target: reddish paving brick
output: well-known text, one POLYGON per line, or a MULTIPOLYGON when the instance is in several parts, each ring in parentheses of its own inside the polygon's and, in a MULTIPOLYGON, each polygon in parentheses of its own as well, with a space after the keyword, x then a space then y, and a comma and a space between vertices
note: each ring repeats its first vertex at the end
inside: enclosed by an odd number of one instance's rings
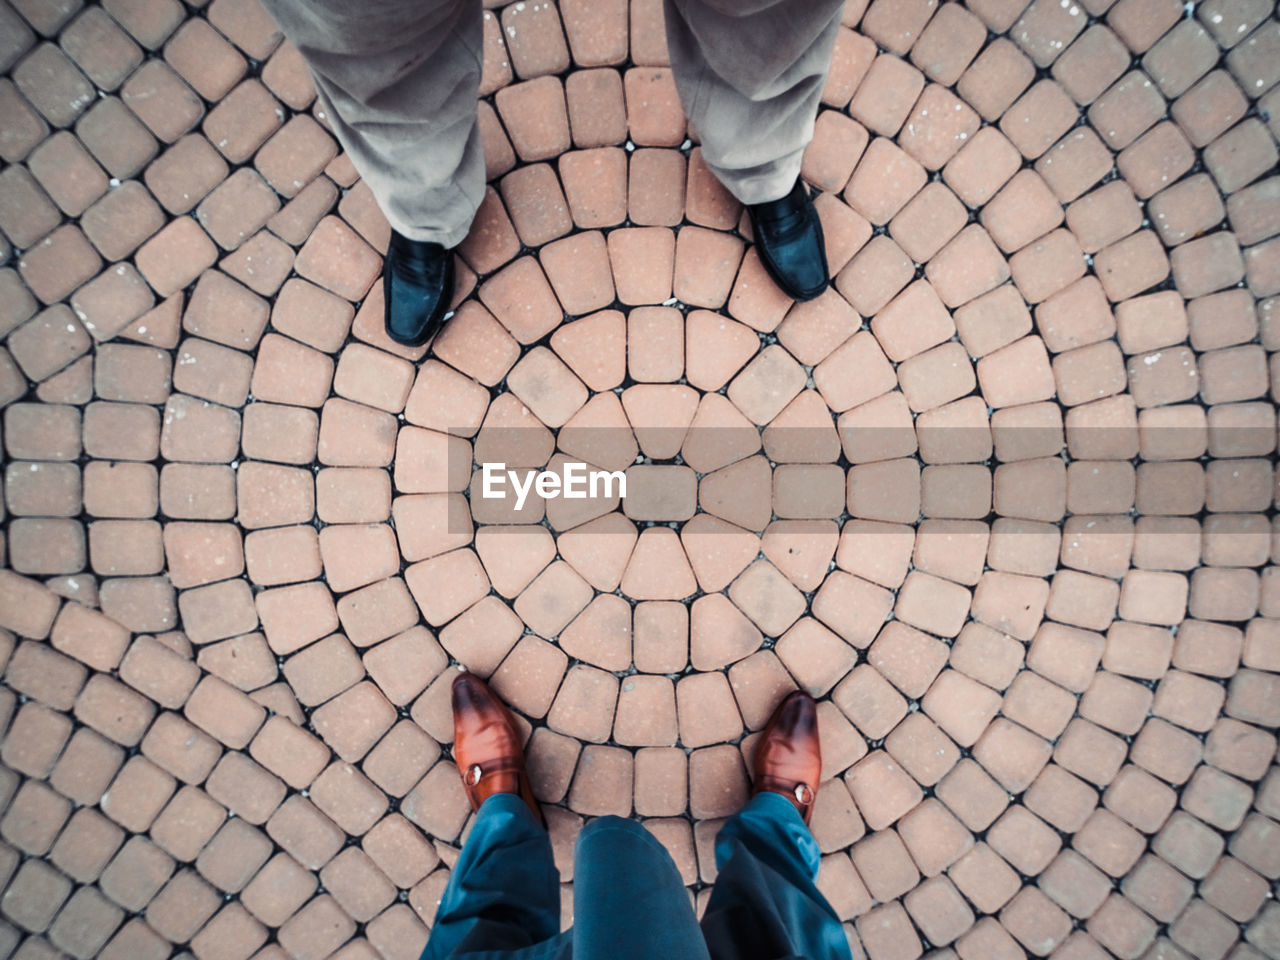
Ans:
MULTIPOLYGON (((955 642, 950 658, 951 665, 963 674, 999 690, 1006 689, 1021 667, 1023 656, 1022 650, 1009 638, 988 627, 977 624, 967 624, 955 642)), ((1017 533, 1016 536, 1035 536, 1029 531, 1017 533)))
POLYGON ((265 711, 242 693, 219 678, 208 676, 201 681, 188 700, 184 712, 188 719, 233 749, 240 749, 247 746, 265 717, 265 711))
POLYGON ((1066 8, 1050 3, 1034 3, 1013 25, 1010 31, 1013 38, 1040 68, 1048 67, 1054 62, 1062 51, 1087 24, 1087 13, 1079 7, 1070 5, 1066 8))
POLYGON ((1053 62, 1052 75, 1072 96, 1079 104, 1086 105, 1092 103, 1121 75, 1130 64, 1131 54, 1114 32, 1099 22, 1088 28, 1053 62))
POLYGON ((677 241, 674 265, 673 294, 681 301, 697 307, 714 308, 722 306, 729 297, 742 257, 743 246, 738 240, 718 232, 691 226, 681 230, 677 241))
POLYGON ((819 115, 816 125, 814 139, 806 149, 802 169, 802 177, 826 192, 838 192, 843 189, 868 141, 868 133, 861 124, 833 111, 825 111, 819 115))
POLYGON ((1113 165, 1112 155, 1096 134, 1087 128, 1082 128, 1067 135, 1037 161, 1036 169, 1044 177, 1060 200, 1068 202, 1078 197, 1109 173, 1113 165))
POLYGON ((504 88, 497 93, 496 106, 518 155, 526 161, 544 160, 558 155, 570 146, 569 124, 563 87, 556 77, 543 76, 504 88))
POLYGON ((570 806, 589 815, 629 815, 632 806, 633 758, 629 752, 617 748, 592 744, 583 749, 569 797, 570 806))
MULTIPOLYGON (((106 175, 90 156, 77 138, 67 133, 59 133, 50 138, 33 151, 27 162, 27 168, 61 210, 71 216, 78 216, 104 193, 108 186, 106 175)), ((120 171, 126 175, 134 171, 120 171)))
POLYGON ((1000 129, 1027 159, 1033 160, 1039 157, 1074 124, 1077 114, 1075 106, 1061 86, 1054 81, 1045 79, 1035 84, 1004 113, 1000 120, 1000 129))
POLYGON ((1052 829, 1023 806, 1015 805, 1006 811, 987 833, 987 841, 994 850, 1010 864, 1029 876, 1038 875, 1056 856, 1061 846, 1061 840, 1052 829))
POLYGON ((1243 115, 1248 105, 1239 87, 1225 70, 1215 70, 1207 75, 1176 100, 1170 107, 1170 115, 1196 147, 1203 147, 1235 124, 1243 115))
MULTIPOLYGON (((12 243, 25 247, 37 241, 58 225, 61 219, 57 210, 36 181, 24 167, 14 166, 5 171, 3 177, 3 203, 2 224, 4 232, 12 243)), ((76 142, 74 137, 69 137, 72 143, 76 142)))
POLYGON ((265 865, 241 892, 240 901, 259 920, 271 926, 280 926, 313 894, 317 884, 316 880, 286 853, 279 853, 270 860, 265 865))
POLYGON ((105 90, 115 89, 142 60, 142 53, 138 46, 103 10, 91 9, 82 13, 69 23, 60 38, 60 45, 95 84, 105 90))
POLYGON ((368 921, 394 900, 396 890, 367 854, 355 847, 345 850, 326 865, 321 874, 321 881, 348 915, 360 922, 368 921))
POLYGON ((876 225, 884 224, 898 212, 924 184, 927 178, 925 170, 919 163, 888 139, 878 136, 868 146, 857 166, 844 192, 844 197, 854 209, 876 225))
POLYGON ((99 802, 123 761, 123 750, 91 730, 84 727, 72 735, 49 781, 60 793, 82 804, 94 804, 99 802))
POLYGON ((977 843, 973 849, 949 869, 948 876, 960 891, 979 909, 985 912, 995 912, 1019 890, 1019 878, 1009 865, 985 843, 977 843))
POLYGON ((1021 156, 1011 142, 994 127, 984 127, 971 137, 966 144, 943 168, 943 179, 969 207, 977 207, 988 201, 1021 166, 1021 156))
POLYGON ((53 125, 59 127, 69 127, 94 98, 92 85, 61 49, 49 42, 37 47, 21 61, 13 71, 13 81, 36 109, 53 125))
POLYGON ((966 227, 926 265, 925 276, 934 287, 939 297, 949 306, 957 307, 997 287, 1010 277, 1010 268, 989 237, 986 231, 974 223, 966 227))
POLYGON ((855 310, 869 316, 879 311, 910 281, 914 273, 911 260, 895 242, 888 237, 878 236, 865 245, 836 277, 836 288, 855 310))
POLYGON ((1259 123, 1247 119, 1216 140, 1205 149, 1206 165, 1221 188, 1226 192, 1233 194, 1262 174, 1273 165, 1271 157, 1275 149, 1274 144, 1259 123))
POLYGON ((380 272, 380 259, 375 251, 338 217, 330 216, 323 219, 299 252, 295 267, 301 276, 348 300, 360 300, 380 272))
POLYGON ((1035 75, 1035 65, 1010 41, 1003 37, 998 37, 984 49, 961 76, 956 88, 958 93, 989 122, 995 122, 1031 83, 1035 75))
POLYGON ((58 871, 41 860, 32 859, 25 862, 17 871, 0 904, 0 912, 23 929, 35 933, 44 932, 70 892, 71 882, 58 871))
POLYGON ((26 854, 32 856, 45 856, 71 813, 70 802, 38 780, 29 780, 16 792, 0 825, 0 836, 26 854))
POLYGON ((32 701, 22 707, 12 722, 4 745, 0 754, 8 765, 27 776, 45 778, 52 770, 58 755, 72 732, 66 716, 32 701))
POLYGON ((924 85, 924 79, 920 72, 897 56, 887 53, 877 57, 858 86, 849 105, 849 110, 854 119, 881 136, 892 137, 898 133, 924 85))
POLYGON ((963 7, 942 5, 919 34, 919 38, 911 48, 911 61, 934 81, 948 86, 955 83, 986 41, 986 28, 979 19, 963 7))
POLYGON ((1070 204, 1066 212, 1067 224, 1086 253, 1094 253, 1131 233, 1141 225, 1143 219, 1132 190, 1124 181, 1113 181, 1070 204))
POLYGON ((891 830, 884 830, 864 839, 854 845, 850 855, 859 874, 867 884, 867 890, 878 900, 892 900, 914 887, 920 881, 920 875, 898 833, 891 830))
POLYGON ((218 743, 175 714, 166 712, 161 714, 141 744, 143 754, 158 766, 187 783, 198 784, 203 782, 216 763, 221 753, 218 743))
POLYGON ((916 263, 928 262, 967 221, 967 214, 955 195, 937 182, 926 186, 891 222, 889 227, 891 236, 916 263))
POLYGON ((1179 129, 1169 121, 1158 124, 1121 152, 1117 158, 1117 166, 1134 192, 1140 197, 1146 198, 1162 190, 1190 168, 1194 159, 1192 147, 1179 129))
POLYGON ((979 128, 980 118, 976 112, 944 87, 931 83, 919 98, 907 118, 903 133, 899 137, 899 141, 905 150, 929 170, 939 170, 963 147, 979 128))
POLYGON ((312 900, 281 927, 277 935, 281 944, 293 956, 317 957, 331 954, 348 941, 355 932, 355 923, 330 895, 325 894, 312 900))
POLYGON ((101 266, 98 256, 77 226, 64 225, 27 250, 17 264, 23 279, 39 299, 46 304, 58 301, 93 276, 101 266))
POLYGON ((884 830, 917 805, 922 797, 921 788, 883 751, 874 751, 849 770, 844 779, 868 827, 875 831, 884 830))

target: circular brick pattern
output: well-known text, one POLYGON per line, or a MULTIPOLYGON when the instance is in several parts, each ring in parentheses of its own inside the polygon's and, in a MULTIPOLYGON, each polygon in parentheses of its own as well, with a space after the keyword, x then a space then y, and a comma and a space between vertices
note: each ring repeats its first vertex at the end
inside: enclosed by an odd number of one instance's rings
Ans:
POLYGON ((1277 858, 1280 601, 1273 569, 1275 298, 1280 289, 1277 157, 1280 29, 1269 3, 1135 1, 849 1, 803 175, 816 191, 835 285, 817 301, 795 306, 763 274, 742 209, 707 170, 674 96, 657 1, 515 5, 486 11, 481 117, 490 187, 459 257, 455 316, 428 354, 392 345, 381 331, 380 261, 389 233, 371 195, 325 128, 304 64, 252 0, 216 0, 200 11, 105 2, 0 7, 0 256, 0 398, 5 453, 0 712, 0 951, 145 958, 185 945, 196 956, 417 956, 471 818, 450 753, 449 681, 457 664, 486 676, 527 725, 530 766, 565 883, 585 816, 638 816, 668 848, 701 907, 714 876, 714 831, 746 799, 753 740, 784 691, 802 686, 820 699, 825 768, 812 827, 825 856, 818 883, 847 924, 855 956, 896 960, 947 947, 958 956, 1280 956, 1277 858), (481 463, 501 461, 521 473, 579 461, 628 475, 626 500, 531 499, 523 508, 479 496, 481 463))

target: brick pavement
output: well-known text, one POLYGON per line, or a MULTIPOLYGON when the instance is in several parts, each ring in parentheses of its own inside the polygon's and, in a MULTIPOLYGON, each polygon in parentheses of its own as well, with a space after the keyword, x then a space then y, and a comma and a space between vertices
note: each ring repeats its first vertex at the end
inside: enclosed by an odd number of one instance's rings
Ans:
POLYGON ((748 792, 745 758, 780 692, 800 685, 820 698, 826 769, 813 827, 825 857, 819 882, 846 923, 855 957, 1279 958, 1280 594, 1274 524, 1280 222, 1280 23, 1266 0, 849 0, 804 177, 818 189, 835 288, 810 305, 792 305, 765 278, 739 207, 708 173, 673 92, 657 0, 577 0, 486 10, 481 122, 491 188, 460 255, 456 316, 430 353, 393 346, 380 331, 380 259, 389 228, 330 134, 302 62, 253 0, 7 0, 0 11, 0 385, 4 454, 0 594, 0 957, 416 958, 471 818, 449 754, 448 681, 456 663, 485 675, 527 722, 533 775, 568 891, 574 839, 586 816, 639 816, 668 847, 701 907, 715 873, 711 840, 748 792), (468 464, 496 455, 526 469, 578 459, 632 472, 632 496, 586 509, 540 499, 520 512, 480 501, 468 464))

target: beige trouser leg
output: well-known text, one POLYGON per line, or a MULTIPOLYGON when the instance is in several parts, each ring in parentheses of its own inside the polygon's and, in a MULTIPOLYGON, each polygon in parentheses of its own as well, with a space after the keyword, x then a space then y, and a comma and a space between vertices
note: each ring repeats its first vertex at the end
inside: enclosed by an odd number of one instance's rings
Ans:
POLYGON ((455 246, 464 239, 484 194, 485 168, 476 115, 477 92, 482 66, 482 21, 480 0, 265 0, 265 6, 311 67, 321 103, 338 138, 394 229, 409 238, 455 246))
POLYGON ((742 203, 755 203, 778 199, 788 193, 799 174, 803 149, 810 142, 839 24, 843 0, 665 0, 666 29, 674 79, 686 113, 702 141, 702 152, 707 165, 742 203))

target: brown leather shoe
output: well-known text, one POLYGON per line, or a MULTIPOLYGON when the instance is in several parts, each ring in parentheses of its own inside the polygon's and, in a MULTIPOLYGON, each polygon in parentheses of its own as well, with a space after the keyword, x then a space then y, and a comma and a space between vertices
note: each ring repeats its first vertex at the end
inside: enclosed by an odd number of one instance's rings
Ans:
POLYGON ((821 776, 822 766, 815 700, 803 691, 794 691, 779 704, 756 746, 753 769, 754 792, 768 791, 783 795, 797 807, 805 822, 809 823, 821 776))
POLYGON ((496 793, 513 793, 521 796, 540 821, 544 822, 526 772, 519 727, 509 711, 481 679, 470 673, 462 672, 454 680, 452 686, 452 704, 455 734, 453 756, 473 810, 478 810, 484 800, 496 793))

